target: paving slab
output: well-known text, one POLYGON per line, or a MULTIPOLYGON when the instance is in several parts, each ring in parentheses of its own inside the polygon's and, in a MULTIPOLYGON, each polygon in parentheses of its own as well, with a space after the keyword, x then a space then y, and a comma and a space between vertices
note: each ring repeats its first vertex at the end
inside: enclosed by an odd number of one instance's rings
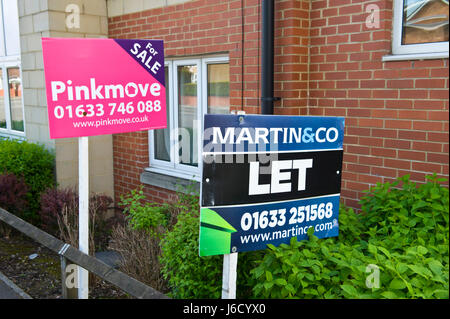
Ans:
POLYGON ((33 299, 21 289, 17 286, 9 279, 3 274, 0 271, 0 299, 33 299))

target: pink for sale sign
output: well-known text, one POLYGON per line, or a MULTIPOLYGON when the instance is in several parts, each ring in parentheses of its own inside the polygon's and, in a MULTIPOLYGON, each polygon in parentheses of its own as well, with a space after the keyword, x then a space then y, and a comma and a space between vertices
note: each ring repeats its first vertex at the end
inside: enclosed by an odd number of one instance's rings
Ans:
POLYGON ((163 41, 158 40, 100 39, 76 38, 42 38, 50 138, 63 138, 121 133, 135 131, 166 128, 166 104, 163 41))

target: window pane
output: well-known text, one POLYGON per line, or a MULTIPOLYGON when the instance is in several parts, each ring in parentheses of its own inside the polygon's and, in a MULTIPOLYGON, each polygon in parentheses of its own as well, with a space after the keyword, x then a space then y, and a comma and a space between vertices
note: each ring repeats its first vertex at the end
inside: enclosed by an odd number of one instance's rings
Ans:
POLYGON ((10 104, 11 122, 11 126, 12 130, 20 131, 24 131, 23 115, 22 98, 22 87, 20 75, 20 68, 8 68, 8 76, 9 92, 10 104))
POLYGON ((197 166, 197 154, 198 150, 197 137, 197 114, 198 110, 197 95, 197 78, 198 74, 196 65, 188 65, 186 66, 178 66, 177 70, 178 86, 178 135, 180 143, 179 155, 180 163, 193 166, 197 166))
POLYGON ((170 162, 170 98, 169 100, 170 93, 169 82, 170 84, 169 77, 169 71, 168 73, 169 68, 165 66, 166 97, 166 110, 167 128, 154 130, 154 145, 155 157, 156 159, 170 162))
POLYGON ((3 1, 3 20, 4 32, 6 48, 6 55, 20 55, 20 45, 19 22, 18 9, 17 5, 17 1, 3 1))
POLYGON ((403 13, 402 44, 413 44, 449 41, 449 4, 448 0, 404 0, 403 13))
POLYGON ((3 71, 0 67, 0 128, 6 128, 6 123, 5 104, 5 94, 3 86, 3 71))
POLYGON ((207 112, 213 114, 230 114, 229 87, 229 66, 228 62, 223 64, 209 64, 207 67, 208 81, 207 85, 208 93, 208 99, 207 112))

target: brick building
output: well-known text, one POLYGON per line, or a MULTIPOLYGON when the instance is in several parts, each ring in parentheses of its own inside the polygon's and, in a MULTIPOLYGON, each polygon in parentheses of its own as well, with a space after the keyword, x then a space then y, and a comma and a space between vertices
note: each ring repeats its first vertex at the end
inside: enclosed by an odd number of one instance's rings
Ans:
MULTIPOLYGON (((204 113, 225 113, 242 110, 249 114, 261 113, 261 58, 262 0, 0 0, 0 137, 24 138, 44 144, 55 151, 57 180, 62 187, 77 184, 77 139, 49 139, 41 41, 41 37, 94 37, 163 39, 165 44, 166 78, 169 129, 123 134, 97 136, 90 139, 90 190, 104 192, 117 198, 142 184, 150 201, 166 201, 172 198, 177 187, 192 183, 198 188, 201 173, 198 165, 201 123, 204 113), (181 139, 182 157, 177 143, 181 139)), ((448 179, 449 129, 448 81, 448 0, 378 0, 370 1, 348 0, 274 0, 274 96, 281 99, 274 104, 274 114, 297 115, 344 116, 346 121, 342 186, 342 197, 346 204, 356 207, 362 191, 379 182, 389 181, 409 173, 414 181, 424 182, 426 175, 435 173, 448 179)))
MULTIPOLYGON (((425 182, 425 176, 433 173, 448 178, 449 131, 448 68, 448 1, 435 0, 419 3, 415 1, 301 0, 275 0, 274 96, 282 98, 274 106, 274 114, 294 115, 344 116, 346 123, 344 142, 344 159, 342 181, 342 199, 348 205, 356 207, 362 191, 379 182, 391 181, 397 177, 410 173, 412 181, 425 182)), ((145 1, 136 6, 136 11, 124 14, 128 1, 108 1, 117 7, 109 7, 108 34, 110 38, 146 38, 163 39, 165 44, 167 100, 170 104, 168 119, 170 129, 152 132, 138 132, 114 135, 113 140, 115 193, 116 198, 141 184, 145 184, 145 191, 151 201, 170 201, 177 186, 200 180, 200 171, 196 162, 199 134, 193 134, 190 150, 193 154, 187 159, 179 158, 174 136, 195 132, 203 113, 228 113, 233 110, 244 110, 247 114, 260 113, 261 43, 261 0, 193 0, 171 5, 166 2, 155 8, 145 9, 145 1), (220 75, 220 84, 229 81, 229 91, 227 96, 213 89, 218 87, 213 78, 220 75), (196 87, 196 92, 185 93, 187 86, 196 87)))

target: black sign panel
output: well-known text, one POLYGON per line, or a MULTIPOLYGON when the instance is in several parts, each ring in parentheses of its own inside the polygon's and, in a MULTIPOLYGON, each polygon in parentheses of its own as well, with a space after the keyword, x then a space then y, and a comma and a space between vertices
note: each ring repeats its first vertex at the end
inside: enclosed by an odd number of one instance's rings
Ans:
POLYGON ((202 199, 202 206, 210 206, 233 205, 269 202, 296 199, 340 193, 341 183, 341 173, 343 150, 334 150, 332 151, 281 153, 276 154, 276 160, 266 160, 274 157, 266 154, 206 155, 203 168, 202 199), (272 185, 272 174, 285 174, 279 182, 287 187, 290 183, 290 192, 257 194, 249 195, 250 181, 250 162, 259 162, 258 185, 272 185), (305 188, 299 191, 299 185, 301 170, 293 168, 272 172, 275 161, 291 161, 312 159, 312 168, 306 168, 305 188))

